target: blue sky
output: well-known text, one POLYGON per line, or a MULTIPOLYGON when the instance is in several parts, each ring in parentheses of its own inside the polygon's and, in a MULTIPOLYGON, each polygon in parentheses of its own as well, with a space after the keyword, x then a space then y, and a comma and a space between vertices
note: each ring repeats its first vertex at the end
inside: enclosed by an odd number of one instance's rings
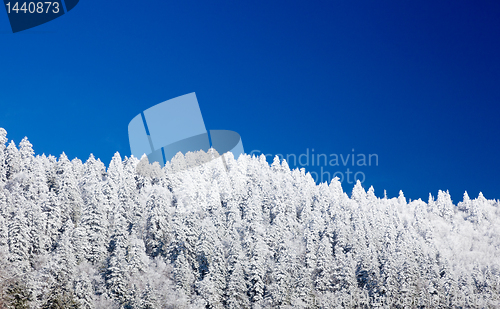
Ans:
MULTIPOLYGON (((378 154, 378 166, 323 166, 324 171, 345 173, 347 169, 365 174, 364 187, 373 185, 378 196, 386 189, 389 197, 396 196, 401 188, 407 198, 427 200, 429 192, 436 196, 438 190, 449 190, 456 203, 466 189, 473 198, 481 191, 488 198, 500 198, 499 104, 500 100, 500 1, 442 1, 288 1, 149 1, 145 3, 129 1, 113 2, 82 0, 71 12, 44 25, 15 34, 11 33, 6 13, 0 12, 0 125, 17 144, 26 135, 33 144, 35 152, 58 155, 63 151, 71 158, 86 160, 91 152, 107 164, 115 152, 130 156, 127 132, 128 123, 138 113, 160 102, 191 92, 196 92, 207 129, 232 129, 240 134, 246 151, 258 150, 266 154, 303 154, 307 151, 328 154, 378 154)), ((309 166, 306 170, 320 172, 321 167, 309 166)), ((349 192, 353 186, 344 181, 344 189, 349 192)))

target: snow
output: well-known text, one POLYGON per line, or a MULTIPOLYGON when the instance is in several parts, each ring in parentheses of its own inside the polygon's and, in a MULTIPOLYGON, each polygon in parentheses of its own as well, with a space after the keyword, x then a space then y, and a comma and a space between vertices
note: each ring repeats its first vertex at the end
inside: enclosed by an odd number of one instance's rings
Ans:
POLYGON ((64 153, 58 158, 34 155, 31 144, 24 138, 18 149, 12 141, 7 148, 6 131, 0 128, 0 308, 45 308, 53 306, 69 308, 337 308, 358 306, 389 308, 399 306, 432 308, 465 307, 498 307, 500 290, 500 203, 480 195, 474 199, 465 194, 463 201, 454 205, 448 192, 439 191, 436 199, 407 201, 402 191, 396 198, 376 198, 373 187, 366 191, 359 182, 350 195, 343 192, 338 180, 317 185, 303 169, 290 171, 287 163, 276 158, 270 167, 264 158, 241 155, 236 161, 230 152, 212 161, 212 154, 199 153, 179 154, 163 168, 142 159, 114 156, 108 167, 92 156, 84 163, 77 159, 70 161, 64 153))

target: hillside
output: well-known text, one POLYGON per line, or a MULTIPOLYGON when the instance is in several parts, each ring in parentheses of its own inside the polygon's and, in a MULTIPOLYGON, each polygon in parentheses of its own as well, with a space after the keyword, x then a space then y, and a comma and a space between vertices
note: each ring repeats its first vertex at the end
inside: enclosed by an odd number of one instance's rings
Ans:
POLYGON ((465 192, 462 202, 453 203, 449 194, 442 191, 427 200, 407 201, 402 192, 397 198, 376 198, 373 188, 365 189, 359 182, 348 196, 337 181, 316 185, 312 177, 303 170, 290 170, 286 162, 276 159, 270 167, 264 157, 241 156, 236 161, 230 153, 212 161, 213 153, 179 154, 163 169, 142 159, 113 156, 108 168, 92 155, 85 163, 77 159, 70 160, 63 154, 59 157, 34 155, 32 146, 25 137, 17 147, 12 141, 7 147, 6 131, 0 128, 0 308, 372 308, 498 308, 500 304, 500 201, 487 199, 481 194, 472 200, 465 192))

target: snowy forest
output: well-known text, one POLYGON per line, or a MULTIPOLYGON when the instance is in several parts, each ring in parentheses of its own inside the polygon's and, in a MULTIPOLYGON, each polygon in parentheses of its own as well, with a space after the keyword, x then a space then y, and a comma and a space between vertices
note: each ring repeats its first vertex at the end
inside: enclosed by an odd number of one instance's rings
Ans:
POLYGON ((318 185, 304 169, 291 170, 285 161, 276 158, 270 166, 264 156, 254 157, 242 154, 236 161, 230 152, 220 157, 216 152, 179 154, 162 169, 158 163, 149 164, 147 158, 121 157, 117 152, 108 165, 90 155, 84 164, 80 159, 69 160, 64 153, 57 157, 34 154, 32 144, 25 137, 17 146, 12 140, 9 144, 5 129, 0 129, 0 308, 335 308, 500 308, 500 201, 487 199, 481 194, 473 199, 465 193, 461 202, 454 203, 447 191, 441 191, 425 200, 407 200, 401 191, 398 197, 377 197, 373 188, 364 188, 358 181, 351 193, 344 193, 338 179, 318 185))

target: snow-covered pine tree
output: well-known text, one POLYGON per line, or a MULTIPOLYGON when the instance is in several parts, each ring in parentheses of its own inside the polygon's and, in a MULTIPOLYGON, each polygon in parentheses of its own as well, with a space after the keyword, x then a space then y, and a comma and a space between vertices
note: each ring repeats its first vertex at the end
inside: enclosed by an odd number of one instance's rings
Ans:
POLYGON ((8 140, 6 136, 8 131, 4 130, 6 129, 0 128, 0 183, 4 184, 7 179, 7 177, 6 172, 7 174, 6 165, 6 148, 5 144, 6 144, 8 140))
POLYGON ((84 165, 79 159, 70 160, 65 156, 34 156, 32 147, 27 139, 22 140, 19 151, 13 142, 7 147, 5 133, 0 129, 0 305, 9 308, 77 307, 82 308, 265 308, 442 307, 499 307, 500 267, 497 257, 500 244, 498 220, 500 203, 480 195, 472 201, 466 193, 462 202, 455 207, 448 192, 440 191, 436 199, 407 201, 403 194, 394 198, 378 198, 373 188, 366 190, 358 182, 349 198, 338 179, 318 185, 304 169, 290 171, 286 161, 277 160, 269 167, 264 156, 257 158, 243 155, 237 160, 229 153, 224 155, 225 165, 220 157, 201 165, 207 154, 176 155, 180 161, 163 169, 133 157, 123 159, 116 153, 106 173, 104 164, 91 156, 84 165), (177 168, 194 163, 194 167, 184 170, 177 168))
POLYGON ((57 188, 57 194, 58 202, 61 206, 61 215, 64 219, 63 220, 71 219, 74 224, 77 225, 82 214, 83 206, 83 201, 78 185, 78 179, 73 167, 73 165, 69 160, 65 153, 62 153, 57 163, 56 169, 57 179, 54 188, 57 188))
POLYGON ((101 161, 96 161, 92 155, 84 165, 85 171, 81 181, 82 198, 84 203, 84 208, 82 212, 81 223, 86 232, 86 238, 89 245, 85 254, 86 259, 93 264, 98 264, 104 262, 106 254, 109 221, 108 220, 108 209, 106 209, 105 197, 102 191, 103 182, 102 177, 103 170, 101 161))
POLYGON ((108 252, 110 253, 107 263, 107 270, 105 274, 106 285, 110 293, 119 303, 124 304, 131 300, 135 296, 130 294, 130 290, 128 285, 130 274, 130 268, 126 259, 129 240, 129 236, 127 231, 125 218, 124 218, 122 213, 116 213, 114 216, 114 221, 112 227, 112 233, 109 245, 108 252))
POLYGON ((146 240, 145 244, 146 246, 146 252, 149 256, 154 257, 161 255, 162 256, 166 256, 167 252, 167 247, 170 242, 171 226, 170 219, 171 221, 171 215, 170 213, 172 200, 170 191, 164 188, 156 186, 153 186, 150 190, 146 202, 146 224, 145 228, 146 240))
POLYGON ((11 141, 7 147, 5 151, 5 164, 4 168, 6 175, 6 179, 9 180, 13 179, 15 175, 21 171, 21 160, 19 152, 14 142, 15 141, 11 141))
POLYGON ((200 227, 201 231, 196 248, 196 253, 198 269, 198 277, 195 285, 196 291, 203 299, 207 300, 212 308, 223 308, 223 297, 225 292, 227 272, 225 256, 222 243, 210 218, 205 218, 201 223, 200 227))
POLYGON ((227 269, 226 278, 225 299, 224 303, 228 309, 250 308, 250 302, 247 295, 247 287, 245 283, 245 277, 244 270, 246 267, 247 260, 242 248, 239 234, 236 227, 232 226, 228 231, 228 238, 227 236, 228 246, 227 269))

